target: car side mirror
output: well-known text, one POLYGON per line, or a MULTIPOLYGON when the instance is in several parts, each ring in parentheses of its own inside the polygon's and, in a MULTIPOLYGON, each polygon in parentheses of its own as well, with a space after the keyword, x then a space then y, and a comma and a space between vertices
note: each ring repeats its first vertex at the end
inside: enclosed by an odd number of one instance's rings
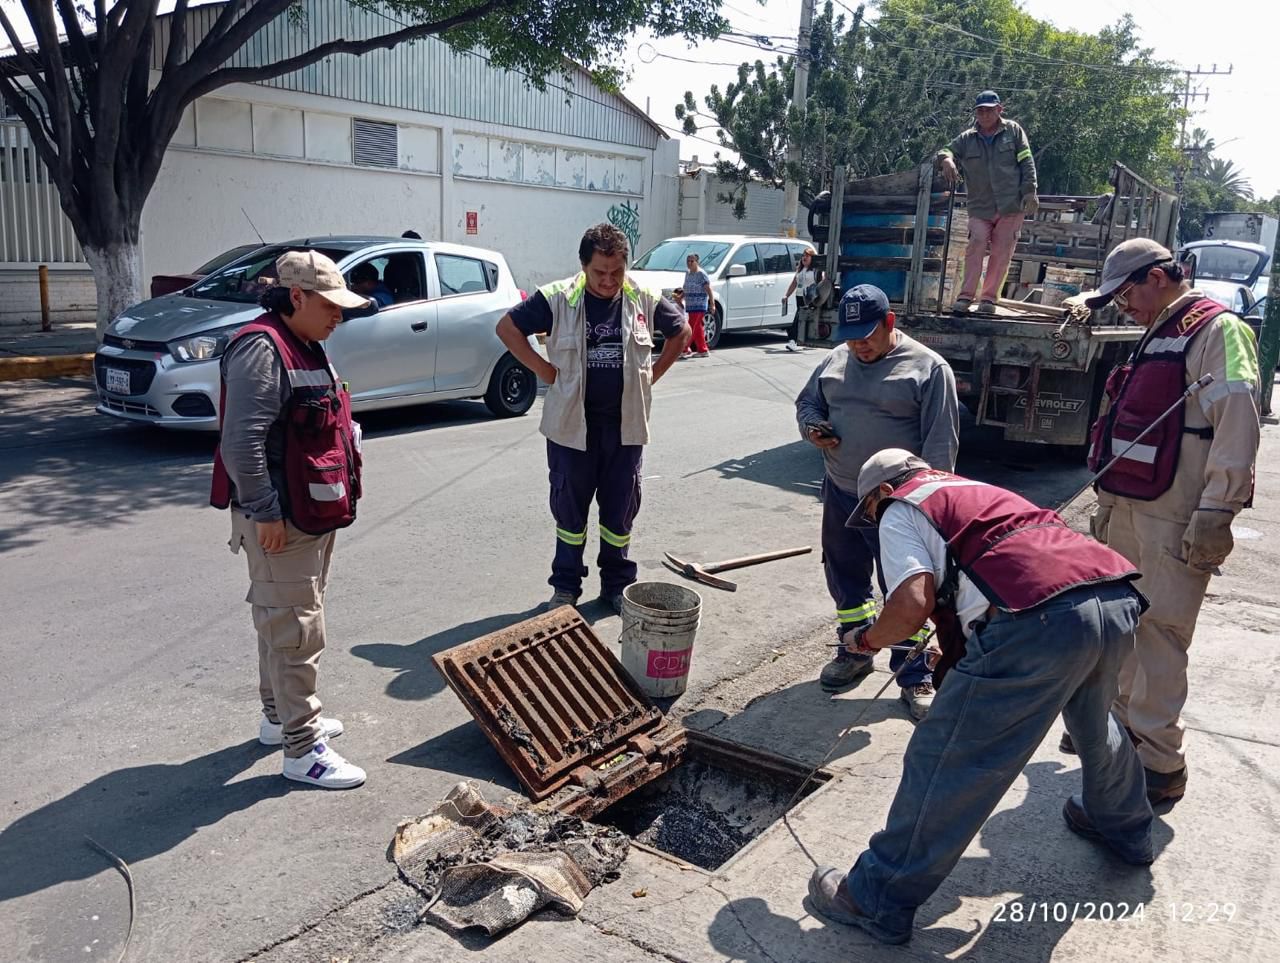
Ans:
POLYGON ((370 299, 369 303, 365 307, 359 308, 343 308, 342 317, 343 322, 375 315, 380 311, 376 301, 370 299))
POLYGON ((729 265, 727 276, 731 278, 738 277, 745 277, 747 274, 747 269, 745 265, 740 264, 729 265))

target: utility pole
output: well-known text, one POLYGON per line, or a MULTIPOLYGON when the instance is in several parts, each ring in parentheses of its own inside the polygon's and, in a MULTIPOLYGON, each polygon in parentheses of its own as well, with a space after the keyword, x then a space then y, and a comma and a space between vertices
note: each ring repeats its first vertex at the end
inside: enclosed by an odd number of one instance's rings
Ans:
POLYGON ((1270 295, 1267 299, 1267 306, 1259 340, 1259 362, 1261 406, 1262 413, 1269 415, 1273 412, 1272 400, 1276 368, 1280 360, 1280 235, 1278 235, 1271 266, 1270 295))
POLYGON ((1203 76, 1230 75, 1234 66, 1229 64, 1226 70, 1219 70, 1215 62, 1209 70, 1205 70, 1198 64, 1195 70, 1187 69, 1183 70, 1184 78, 1183 100, 1184 105, 1179 146, 1180 160, 1175 175, 1176 189, 1181 196, 1189 153, 1187 145, 1187 121, 1192 101, 1201 98, 1207 101, 1210 93, 1206 90, 1192 91, 1192 76, 1203 76))
MULTIPOLYGON (((812 26, 815 0, 802 0, 796 55, 794 65, 793 105, 802 117, 806 112, 812 26)), ((780 230, 784 236, 795 237, 797 233, 799 202, 799 184, 788 172, 785 184, 784 204, 780 230)), ((790 137, 786 157, 788 168, 799 164, 801 157, 800 147, 795 138, 790 137)))

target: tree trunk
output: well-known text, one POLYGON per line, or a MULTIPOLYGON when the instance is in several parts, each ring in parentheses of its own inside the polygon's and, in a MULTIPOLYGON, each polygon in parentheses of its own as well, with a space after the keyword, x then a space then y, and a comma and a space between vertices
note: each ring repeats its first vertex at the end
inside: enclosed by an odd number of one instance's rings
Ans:
POLYGON ((94 276, 97 296, 96 332, 100 343, 109 323, 130 307, 145 299, 140 246, 137 242, 116 241, 105 245, 83 245, 82 250, 94 276))

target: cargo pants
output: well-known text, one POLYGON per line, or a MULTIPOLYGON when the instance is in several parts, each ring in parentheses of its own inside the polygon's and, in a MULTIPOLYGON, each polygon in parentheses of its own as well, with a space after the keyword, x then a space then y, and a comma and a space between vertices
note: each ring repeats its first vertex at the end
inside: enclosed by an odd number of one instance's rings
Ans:
MULTIPOLYGON (((847 527, 847 522, 859 503, 857 496, 839 487, 825 475, 821 492, 823 507, 821 546, 823 567, 830 595, 836 603, 839 634, 874 619, 878 610, 872 587, 873 572, 878 566, 878 529, 870 526, 855 528, 847 527)), ((905 688, 932 681, 932 673, 921 655, 904 669, 897 684, 905 688)), ((894 649, 890 654, 890 670, 896 672, 906 659, 906 653, 894 649)), ((882 575, 877 574, 882 594, 885 587, 882 575)))
POLYGON ((1012 214, 1000 215, 991 220, 969 218, 969 237, 965 255, 963 277, 959 297, 972 299, 978 290, 979 278, 983 279, 981 296, 983 300, 996 301, 1001 295, 1025 217, 1021 211, 1012 214), (987 258, 985 278, 983 274, 983 257, 987 258))
POLYGON ((287 541, 284 550, 267 555, 260 546, 254 521, 232 506, 231 552, 245 552, 251 584, 245 600, 250 603, 258 639, 260 696, 264 714, 271 723, 282 724, 285 756, 295 758, 305 755, 319 739, 321 703, 316 693, 318 663, 325 644, 323 597, 329 573, 335 534, 307 535, 286 521, 287 541))
POLYGON ((587 537, 587 520, 593 498, 599 507, 599 553, 597 558, 602 596, 617 595, 636 580, 637 566, 628 556, 632 526, 641 506, 641 474, 643 446, 622 444, 619 424, 588 424, 586 452, 547 442, 551 510, 556 526, 556 546, 549 583, 555 589, 579 595, 587 569, 583 562, 587 537))
POLYGON ((1131 499, 1116 498, 1106 530, 1106 544, 1126 558, 1144 574, 1135 586, 1146 595, 1151 604, 1138 625, 1135 648, 1120 669, 1119 690, 1114 708, 1117 719, 1140 737, 1138 752, 1146 768, 1159 773, 1177 772, 1184 767, 1183 737, 1186 728, 1180 715, 1188 694, 1188 651, 1211 575, 1195 571, 1179 560, 1183 556, 1182 539, 1187 523, 1164 520, 1134 510, 1131 499))

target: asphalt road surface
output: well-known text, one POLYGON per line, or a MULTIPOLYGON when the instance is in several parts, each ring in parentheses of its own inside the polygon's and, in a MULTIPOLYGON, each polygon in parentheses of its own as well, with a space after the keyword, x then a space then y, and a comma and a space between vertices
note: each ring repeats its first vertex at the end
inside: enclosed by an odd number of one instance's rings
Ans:
MULTIPOLYGON (((348 729, 334 746, 369 772, 365 788, 327 793, 283 780, 279 752, 257 745, 256 660, 244 560, 228 553, 228 516, 206 507, 212 438, 136 430, 94 414, 87 381, 0 384, 0 565, 5 603, 0 632, 0 728, 5 734, 0 783, 0 925, 6 958, 39 961, 115 959, 129 912, 123 880, 86 842, 87 835, 126 860, 137 882, 138 912, 130 960, 235 960, 271 943, 389 878, 386 848, 398 820, 427 811, 460 777, 518 786, 429 662, 432 654, 520 620, 545 599, 554 534, 537 415, 493 421, 480 402, 447 403, 365 418, 366 495, 355 527, 339 534, 326 611, 330 647, 321 665, 321 697, 348 729)), ((675 578, 659 564, 664 550, 703 561, 813 543, 813 554, 739 572, 737 594, 706 590, 687 706, 709 685, 766 661, 772 648, 810 637, 832 617, 818 556, 820 455, 797 436, 792 402, 820 353, 788 354, 778 337, 729 340, 711 359, 682 363, 658 386, 633 551, 643 577, 675 578)), ((1043 505, 1055 505, 1086 478, 1083 468, 1050 451, 1001 446, 981 451, 966 439, 959 471, 1016 488, 1043 505)), ((603 639, 616 643, 620 621, 594 603, 581 607, 603 639)))

